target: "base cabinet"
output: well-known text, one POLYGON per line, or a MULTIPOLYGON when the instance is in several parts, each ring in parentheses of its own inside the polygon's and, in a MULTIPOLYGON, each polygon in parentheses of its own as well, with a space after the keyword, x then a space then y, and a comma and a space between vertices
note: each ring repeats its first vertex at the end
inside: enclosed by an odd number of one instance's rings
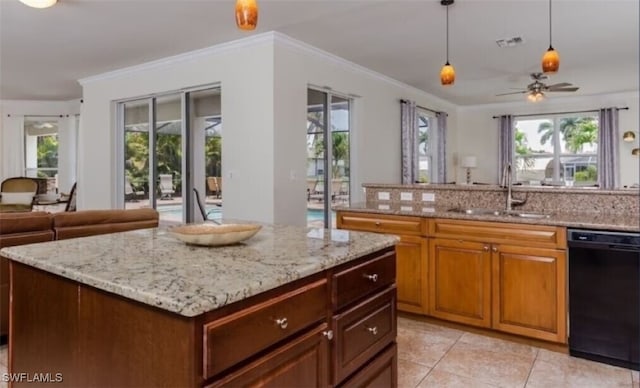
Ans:
POLYGON ((440 239, 432 239, 430 245, 430 307, 429 311, 430 315, 443 319, 481 327, 491 327, 491 254, 487 244, 460 240, 440 239))
POLYGON ((428 239, 422 237, 410 236, 400 236, 400 241, 396 246, 397 265, 398 305, 399 310, 413 313, 426 314, 428 311, 428 290, 427 286, 428 280, 428 263, 427 259, 428 251, 428 239))
POLYGON ((566 338, 566 294, 565 290, 566 266, 566 253, 561 250, 519 247, 515 246, 501 245, 493 255, 492 260, 493 290, 493 317, 492 326, 496 329, 506 332, 557 342, 564 342, 566 338))
POLYGON ((351 388, 393 388, 397 387, 397 344, 392 344, 373 361, 367 366, 343 383, 340 387, 351 388))

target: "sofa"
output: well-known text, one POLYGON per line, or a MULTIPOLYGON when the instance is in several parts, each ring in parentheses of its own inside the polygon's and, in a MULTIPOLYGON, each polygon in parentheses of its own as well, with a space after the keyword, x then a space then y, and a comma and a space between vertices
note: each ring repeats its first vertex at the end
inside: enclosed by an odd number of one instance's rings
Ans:
MULTIPOLYGON (((159 215, 155 209, 131 209, 129 210, 90 210, 60 213, 35 212, 21 213, 0 213, 0 248, 19 245, 111 233, 121 232, 138 229, 158 227, 159 215)), ((7 259, 0 257, 0 343, 4 343, 8 332, 9 300, 9 265, 7 259)))

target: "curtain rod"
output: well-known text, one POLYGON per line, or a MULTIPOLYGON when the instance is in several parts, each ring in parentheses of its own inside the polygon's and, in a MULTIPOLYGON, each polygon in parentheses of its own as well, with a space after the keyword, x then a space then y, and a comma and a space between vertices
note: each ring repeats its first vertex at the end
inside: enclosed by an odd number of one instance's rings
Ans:
MULTIPOLYGON (((43 115, 29 114, 25 114, 23 115, 19 115, 17 116, 30 117, 50 117, 48 118, 54 117, 58 117, 62 118, 66 116, 67 117, 74 114, 64 114, 66 115, 60 114, 43 115)), ((7 117, 11 117, 11 114, 7 114, 7 117)))
MULTIPOLYGON (((559 112, 544 113, 528 114, 514 114, 511 116, 518 117, 525 117, 536 116, 549 115, 564 114, 583 113, 596 112, 600 109, 595 109, 593 110, 569 111, 559 112)), ((627 110, 630 108, 628 107, 621 107, 615 109, 622 110, 627 110)), ((499 118, 502 116, 492 116, 493 119, 499 118)))
MULTIPOLYGON (((421 105, 416 105, 417 108, 428 111, 434 113, 445 113, 446 115, 446 112, 437 111, 435 110, 420 106, 421 105)), ((402 99, 399 101, 402 103, 409 103, 410 101, 402 99)))

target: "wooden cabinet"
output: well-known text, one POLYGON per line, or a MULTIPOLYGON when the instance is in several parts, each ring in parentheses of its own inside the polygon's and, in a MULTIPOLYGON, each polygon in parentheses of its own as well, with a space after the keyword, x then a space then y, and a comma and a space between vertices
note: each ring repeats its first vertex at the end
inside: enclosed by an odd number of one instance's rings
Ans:
POLYGON ((397 387, 397 345, 394 343, 378 356, 368 365, 345 382, 339 387, 350 388, 393 388, 397 387))
POLYGON ((337 386, 345 381, 364 382, 365 386, 397 386, 397 363, 395 355, 396 313, 395 249, 387 248, 335 267, 195 317, 186 317, 124 298, 15 262, 10 263, 12 285, 9 372, 46 371, 51 368, 64 374, 63 386, 178 386, 182 387, 255 386, 277 387, 292 386, 316 387, 337 386))
POLYGON ((560 250, 501 245, 496 246, 492 258, 493 292, 493 313, 492 326, 498 330, 556 342, 566 342, 566 253, 560 250))
POLYGON ((430 314, 440 318, 473 325, 492 328, 502 331, 555 342, 566 343, 566 232, 564 228, 541 225, 530 225, 435 219, 429 227, 436 237, 430 241, 430 314))
POLYGON ((430 243, 430 294, 429 313, 433 316, 444 319, 477 326, 486 327, 491 327, 491 254, 488 244, 461 240, 439 239, 432 239, 430 243))
POLYGON ((383 233, 395 234, 400 237, 400 241, 396 246, 396 272, 397 294, 397 310, 421 314, 428 314, 428 241, 426 237, 427 227, 427 220, 420 217, 373 214, 337 211, 337 228, 383 233))

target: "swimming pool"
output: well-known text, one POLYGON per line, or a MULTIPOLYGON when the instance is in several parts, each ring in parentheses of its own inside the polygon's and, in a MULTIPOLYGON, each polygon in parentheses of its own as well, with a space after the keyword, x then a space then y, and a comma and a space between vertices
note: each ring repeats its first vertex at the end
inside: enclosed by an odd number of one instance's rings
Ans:
MULTIPOLYGON (((180 221, 182 220, 182 207, 179 205, 160 205, 157 209, 160 214, 160 216, 163 220, 180 221)), ((324 216, 322 209, 307 209, 307 222, 313 222, 322 221, 324 216)), ((206 209, 210 219, 219 220, 223 217, 222 208, 214 205, 207 205, 206 209)), ((335 218, 335 212, 332 212, 332 218, 335 218)))

